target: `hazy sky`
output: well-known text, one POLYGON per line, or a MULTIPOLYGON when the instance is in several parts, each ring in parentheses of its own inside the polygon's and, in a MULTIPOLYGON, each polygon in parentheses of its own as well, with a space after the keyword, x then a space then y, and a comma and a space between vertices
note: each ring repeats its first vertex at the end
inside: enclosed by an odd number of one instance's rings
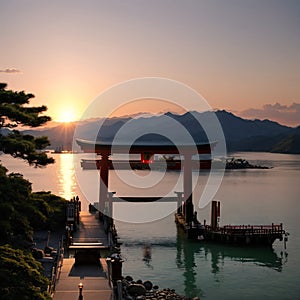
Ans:
MULTIPOLYGON (((44 104, 48 106, 48 113, 55 119, 62 119, 62 112, 70 110, 78 119, 89 103, 104 90, 120 82, 134 78, 147 76, 164 77, 176 80, 188 85, 202 94, 213 108, 226 109, 250 117, 271 118, 294 125, 300 123, 300 0, 294 0, 150 0, 105 1, 95 0, 68 1, 62 0, 0 0, 0 30, 1 34, 0 81, 8 83, 11 89, 28 91, 36 95, 36 99, 33 104, 44 104)), ((157 110, 165 110, 159 106, 157 110)))

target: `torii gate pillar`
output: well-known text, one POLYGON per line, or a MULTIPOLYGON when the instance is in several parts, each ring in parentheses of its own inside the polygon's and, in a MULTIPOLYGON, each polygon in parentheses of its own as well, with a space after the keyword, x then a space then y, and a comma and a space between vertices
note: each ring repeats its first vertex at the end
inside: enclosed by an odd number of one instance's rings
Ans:
POLYGON ((110 153, 101 153, 100 173, 100 184, 99 203, 99 216, 102 221, 103 219, 103 213, 105 208, 105 204, 108 200, 108 189, 109 169, 109 159, 110 153))

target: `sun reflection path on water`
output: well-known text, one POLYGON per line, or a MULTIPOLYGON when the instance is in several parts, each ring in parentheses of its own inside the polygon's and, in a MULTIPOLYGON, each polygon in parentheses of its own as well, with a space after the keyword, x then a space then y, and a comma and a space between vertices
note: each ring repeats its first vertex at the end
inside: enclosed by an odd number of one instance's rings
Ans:
POLYGON ((64 198, 68 200, 69 200, 73 197, 76 196, 76 180, 75 176, 74 165, 73 154, 71 153, 67 153, 59 155, 58 155, 56 159, 59 160, 58 168, 57 172, 59 183, 59 195, 64 198))

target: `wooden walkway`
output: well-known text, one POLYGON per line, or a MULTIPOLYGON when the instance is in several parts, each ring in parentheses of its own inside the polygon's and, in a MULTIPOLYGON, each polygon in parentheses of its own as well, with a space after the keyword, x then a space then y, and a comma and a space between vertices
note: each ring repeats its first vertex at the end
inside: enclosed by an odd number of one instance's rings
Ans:
MULTIPOLYGON (((105 258, 101 258, 98 265, 96 264, 85 264, 75 265, 75 259, 71 257, 69 258, 64 258, 62 267, 58 282, 57 283, 53 297, 54 300, 73 300, 78 299, 79 293, 78 284, 83 282, 83 300, 89 300, 99 299, 104 300, 112 300, 113 298, 112 290, 109 284, 107 269, 105 258)), ((107 245, 107 237, 96 216, 87 212, 81 212, 80 217, 80 224, 79 228, 74 235, 74 239, 77 239, 81 241, 88 240, 95 240, 107 245)))
POLYGON ((92 214, 88 212, 80 212, 80 221, 79 230, 78 230, 73 234, 74 239, 87 240, 87 241, 93 239, 98 240, 98 241, 103 243, 104 245, 108 243, 107 236, 97 217, 97 214, 92 214))

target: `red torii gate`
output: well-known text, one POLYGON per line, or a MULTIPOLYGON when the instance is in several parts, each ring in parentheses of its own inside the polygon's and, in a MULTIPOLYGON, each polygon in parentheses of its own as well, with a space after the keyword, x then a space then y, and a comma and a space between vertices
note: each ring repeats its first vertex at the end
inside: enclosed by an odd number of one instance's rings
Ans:
POLYGON ((199 154, 211 154, 211 150, 215 145, 217 143, 200 143, 176 145, 164 142, 160 143, 150 142, 136 142, 130 145, 125 143, 116 143, 96 141, 91 141, 80 139, 76 139, 77 144, 80 146, 81 150, 87 153, 96 153, 97 155, 101 155, 100 170, 100 185, 99 206, 100 212, 102 212, 103 214, 104 204, 108 199, 108 187, 109 165, 109 156, 114 153, 139 154, 142 156, 146 153, 151 155, 158 154, 179 154, 184 156, 183 165, 184 174, 183 194, 185 206, 185 217, 186 223, 192 222, 194 209, 193 207, 192 182, 192 156, 199 154))

